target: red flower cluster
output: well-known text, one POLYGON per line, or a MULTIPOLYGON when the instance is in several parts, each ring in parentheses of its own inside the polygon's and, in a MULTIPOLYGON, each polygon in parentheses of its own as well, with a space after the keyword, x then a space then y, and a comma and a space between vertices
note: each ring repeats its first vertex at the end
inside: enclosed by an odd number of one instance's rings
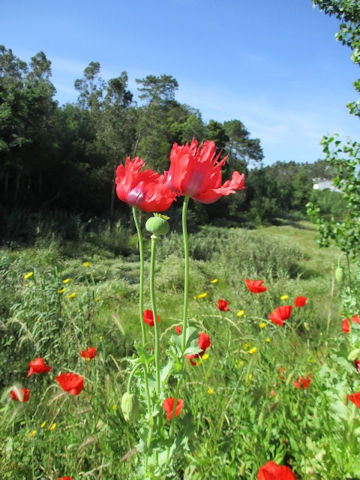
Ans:
POLYGON ((301 307, 305 306, 305 305, 307 301, 307 297, 301 296, 299 296, 294 299, 294 304, 297 308, 301 308, 301 307))
POLYGON ((253 280, 245 279, 245 282, 250 292, 257 294, 265 292, 268 288, 269 287, 263 286, 264 280, 253 280))
POLYGON ((22 401, 23 404, 29 400, 30 390, 25 388, 21 388, 22 395, 20 396, 20 400, 17 393, 15 390, 11 390, 10 393, 10 397, 15 401, 22 401))
POLYGON ((65 373, 56 377, 56 379, 59 384, 64 391, 68 392, 73 395, 77 395, 82 391, 83 387, 83 377, 76 375, 78 374, 72 373, 65 373))
POLYGON ((257 480, 297 480, 294 474, 289 467, 285 466, 278 466, 274 461, 269 461, 259 469, 257 476, 257 480))
POLYGON ((220 311, 230 311, 228 307, 229 303, 228 301, 222 299, 218 299, 218 301, 217 306, 220 311))
POLYGON ((96 348, 90 347, 88 347, 87 350, 83 350, 81 353, 81 357, 88 359, 92 359, 96 356, 97 352, 96 353, 96 348))
POLYGON ((276 308, 270 315, 269 313, 269 319, 275 324, 279 324, 277 325, 283 326, 284 322, 289 319, 292 311, 293 307, 289 305, 284 305, 286 306, 281 306, 276 308))
POLYGON ((197 140, 193 139, 190 145, 179 146, 176 142, 173 145, 170 156, 171 165, 167 179, 167 183, 170 189, 178 195, 184 196, 186 195, 201 203, 210 204, 218 200, 221 196, 231 194, 244 188, 244 174, 240 175, 237 171, 233 172, 232 180, 228 180, 221 186, 222 179, 221 170, 228 156, 219 161, 220 153, 216 156, 216 147, 214 141, 206 141, 199 146, 197 140))
POLYGON ((307 378, 299 376, 297 380, 295 381, 294 382, 294 387, 296 388, 303 389, 307 389, 309 386, 311 382, 312 375, 311 374, 306 377, 307 378))
MULTIPOLYGON (((342 323, 342 329, 345 333, 349 333, 350 331, 350 323, 349 318, 345 318, 342 323)), ((353 316, 351 320, 353 323, 360 324, 360 319, 357 314, 354 316, 353 316)))
POLYGON ((145 162, 137 156, 131 161, 129 156, 125 162, 125 166, 119 165, 116 172, 116 192, 120 200, 139 208, 147 212, 158 212, 167 210, 175 199, 176 197, 175 193, 170 190, 167 185, 167 171, 162 176, 149 169, 142 171, 145 162))
POLYGON ((186 354, 185 357, 190 359, 190 362, 194 367, 196 364, 193 359, 196 359, 204 355, 207 348, 209 348, 211 344, 210 337, 206 333, 202 333, 199 335, 198 342, 198 346, 203 350, 198 354, 189 354, 191 355, 186 354))
POLYGON ((38 357, 34 360, 29 362, 30 369, 29 370, 27 377, 28 377, 34 374, 46 373, 50 371, 51 367, 50 366, 46 366, 44 361, 42 357, 38 357))
MULTIPOLYGON (((150 326, 150 327, 154 327, 154 318, 152 310, 145 310, 143 313, 143 318, 144 322, 150 326)), ((159 322, 160 318, 158 314, 157 317, 157 322, 159 322)))
MULTIPOLYGON (((167 419, 171 420, 173 413, 174 403, 174 399, 175 398, 172 397, 165 399, 163 403, 163 407, 167 414, 167 419)), ((180 413, 183 407, 183 403, 184 403, 183 399, 178 399, 176 403, 175 413, 175 417, 177 417, 180 413)))

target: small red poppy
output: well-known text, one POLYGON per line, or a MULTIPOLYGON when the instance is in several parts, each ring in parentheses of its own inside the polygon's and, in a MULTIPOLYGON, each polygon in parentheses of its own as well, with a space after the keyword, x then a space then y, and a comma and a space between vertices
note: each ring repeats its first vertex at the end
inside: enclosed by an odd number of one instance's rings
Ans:
POLYGON ((56 377, 56 379, 59 384, 64 391, 68 392, 73 395, 77 395, 82 391, 83 387, 83 377, 76 375, 78 374, 72 373, 65 373, 56 377))
POLYGON ((354 362, 354 365, 357 371, 360 372, 360 360, 356 359, 354 362))
POLYGON ((309 386, 310 385, 312 376, 310 375, 309 374, 306 378, 304 377, 299 376, 297 380, 298 381, 294 381, 294 387, 296 388, 303 389, 307 389, 309 386))
MULTIPOLYGON (((167 414, 167 419, 171 419, 173 414, 174 400, 173 396, 169 398, 165 399, 163 403, 163 407, 165 410, 167 414)), ((177 417, 180 413, 183 407, 183 403, 184 403, 183 399, 178 399, 176 404, 175 413, 175 417, 177 417)))
POLYGON ((352 317, 352 322, 359 324, 360 324, 360 319, 358 315, 356 315, 352 317))
POLYGON ((285 466, 278 466, 274 461, 269 461, 259 469, 257 476, 257 480, 297 480, 294 474, 289 467, 285 466))
MULTIPOLYGON (((143 319, 145 323, 152 327, 154 327, 154 319, 152 310, 145 310, 143 313, 143 319)), ((157 322, 159 322, 160 318, 158 314, 157 317, 157 322)))
POLYGON ((176 334, 179 335, 180 335, 181 331, 182 331, 182 327, 180 326, 175 326, 176 334))
POLYGON ((60 478, 58 479, 60 480, 73 480, 73 477, 62 477, 60 478))
POLYGON ((284 305, 286 306, 281 306, 276 308, 270 315, 269 313, 269 319, 275 324, 279 324, 277 325, 283 326, 284 323, 288 318, 289 320, 293 307, 289 305, 284 305))
POLYGON ((294 298, 294 305, 299 308, 304 307, 307 301, 307 297, 301 296, 294 298))
MULTIPOLYGON (((30 390, 25 388, 21 388, 22 396, 22 403, 24 403, 28 401, 29 399, 30 390)), ((20 400, 15 390, 11 390, 10 393, 10 397, 15 401, 20 401, 20 400)))
POLYGON ((85 358, 92 359, 96 356, 97 352, 96 353, 96 348, 92 347, 88 347, 87 350, 83 350, 81 353, 81 357, 85 358))
POLYGON ((341 326, 342 330, 346 333, 349 333, 350 331, 350 323, 348 318, 345 318, 343 322, 342 323, 342 328, 341 326))
POLYGON ((352 394, 348 395, 348 399, 353 403, 359 408, 360 408, 360 392, 359 392, 352 394))
POLYGON ((268 287, 262 285, 264 282, 264 280, 255 280, 245 279, 245 282, 250 292, 257 294, 265 292, 268 288, 268 287))
POLYGON ((225 300, 221 299, 218 299, 218 301, 217 306, 219 310, 224 311, 230 311, 228 307, 229 302, 225 300))
POLYGON ((190 359, 190 363, 194 366, 197 364, 194 360, 204 355, 206 351, 211 345, 210 337, 206 333, 202 333, 199 335, 198 342, 198 346, 203 350, 198 354, 186 354, 185 357, 186 358, 190 359))
POLYGON ((29 362, 29 364, 30 368, 28 373, 27 376, 28 377, 34 374, 46 373, 50 371, 52 367, 45 365, 44 359, 40 357, 38 357, 34 360, 29 362))

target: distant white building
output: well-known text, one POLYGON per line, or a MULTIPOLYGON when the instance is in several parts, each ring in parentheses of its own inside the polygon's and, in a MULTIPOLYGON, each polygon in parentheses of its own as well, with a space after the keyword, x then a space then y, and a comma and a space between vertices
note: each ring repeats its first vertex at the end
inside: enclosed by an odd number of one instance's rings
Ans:
POLYGON ((342 193, 339 189, 335 187, 332 180, 325 179, 319 178, 314 178, 313 181, 313 189, 322 191, 323 190, 328 189, 331 191, 342 193))

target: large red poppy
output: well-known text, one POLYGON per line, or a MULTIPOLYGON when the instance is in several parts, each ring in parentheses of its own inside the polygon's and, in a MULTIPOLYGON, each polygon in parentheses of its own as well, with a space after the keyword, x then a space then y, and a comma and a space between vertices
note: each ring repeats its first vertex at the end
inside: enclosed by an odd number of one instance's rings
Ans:
POLYGON ((29 399, 30 390, 25 388, 21 388, 21 393, 19 392, 17 393, 20 393, 20 398, 15 390, 11 390, 10 393, 10 397, 15 401, 22 401, 22 403, 24 403, 28 401, 29 399))
POLYGON ((222 179, 221 170, 228 156, 219 161, 220 153, 216 156, 216 147, 214 142, 207 140, 198 147, 198 141, 193 138, 190 147, 188 143, 184 146, 180 146, 176 143, 173 145, 170 156, 171 165, 169 171, 167 182, 170 189, 178 195, 187 195, 197 201, 207 204, 213 203, 222 196, 231 194, 244 188, 244 174, 240 175, 238 171, 233 172, 232 179, 227 181, 221 186, 222 179))
POLYGON ((63 390, 73 395, 77 395, 82 391, 83 387, 83 377, 80 376, 74 373, 64 373, 55 378, 63 390))
POLYGON ((95 347, 88 347, 87 350, 83 350, 81 353, 81 357, 85 358, 86 359, 93 359, 96 355, 97 354, 96 349, 95 347))
MULTIPOLYGON (((167 414, 167 419, 171 419, 172 418, 174 403, 174 399, 175 398, 171 397, 170 398, 166 398, 163 403, 163 407, 165 410, 167 414)), ((178 399, 176 403, 175 413, 175 417, 177 417, 180 413, 183 407, 183 403, 184 403, 183 399, 178 399)))
POLYGON ((307 297, 301 296, 299 296, 294 299, 294 305, 299 308, 304 307, 307 301, 307 297))
POLYGON ((259 469, 257 476, 257 480, 297 480, 294 474, 289 467, 285 466, 278 466, 274 461, 269 461, 259 469))
MULTIPOLYGON (((145 310, 143 313, 143 318, 144 322, 150 326, 150 327, 154 327, 154 318, 152 310, 145 310)), ((159 322, 160 318, 158 314, 157 317, 157 322, 159 322)))
POLYGON ((46 373, 50 371, 52 367, 45 365, 44 359, 40 357, 38 357, 34 360, 29 362, 29 364, 30 368, 28 373, 27 376, 28 377, 34 374, 46 373))
POLYGON ((268 288, 268 287, 262 285, 264 282, 264 280, 255 280, 245 279, 246 284, 250 292, 257 294, 265 292, 268 288))
POLYGON ((119 165, 116 172, 116 192, 119 199, 131 205, 139 208, 147 212, 159 212, 167 210, 175 199, 177 195, 169 189, 167 185, 167 171, 162 176, 150 169, 142 171, 145 164, 143 160, 136 156, 132 161, 129 156, 125 162, 125 166, 119 165))
POLYGON ((217 306, 220 311, 230 311, 228 307, 229 303, 229 302, 223 299, 218 299, 218 301, 217 306))
POLYGON ((269 313, 269 319, 275 324, 279 324, 277 325, 283 326, 284 322, 290 317, 293 307, 289 305, 284 305, 286 306, 281 306, 276 308, 270 315, 269 313))

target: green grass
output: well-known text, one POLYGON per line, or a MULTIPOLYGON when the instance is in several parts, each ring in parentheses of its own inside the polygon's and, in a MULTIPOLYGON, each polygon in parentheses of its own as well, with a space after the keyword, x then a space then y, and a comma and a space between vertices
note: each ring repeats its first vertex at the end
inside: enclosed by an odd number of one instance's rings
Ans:
MULTIPOLYGON (((290 466, 300 480, 360 478, 358 457, 360 422, 356 408, 343 402, 347 394, 359 390, 358 373, 346 356, 356 345, 355 332, 351 339, 341 332, 340 308, 340 287, 333 282, 333 271, 339 256, 335 249, 319 250, 314 227, 306 221, 294 224, 260 228, 253 231, 207 227, 190 236, 190 291, 189 310, 190 324, 211 337, 210 356, 195 368, 186 362, 187 377, 181 392, 185 407, 176 425, 176 436, 180 439, 185 429, 187 439, 174 457, 168 479, 255 479, 259 467, 270 460, 290 466), (309 298, 303 309, 295 309, 283 328, 271 323, 267 317, 276 306, 292 303, 299 294, 309 298), (244 278, 263 279, 269 290, 259 296, 248 292, 244 278), (307 390, 296 389, 292 382, 310 373, 313 379, 307 390), (219 297, 229 301, 230 312, 219 311, 216 306, 219 297), (193 299, 202 293, 207 293, 204 299, 193 299), (236 315, 239 310, 246 311, 240 318, 236 315)), ((137 307, 139 267, 135 238, 122 230, 123 243, 93 241, 89 243, 55 238, 47 245, 40 240, 34 247, 1 248, 0 253, 1 296, 0 301, 0 361, 2 368, 0 383, 0 479, 57 479, 66 475, 74 478, 129 479, 142 478, 139 466, 142 453, 133 450, 139 439, 140 424, 126 424, 120 409, 120 402, 129 374, 128 358, 135 354, 140 332, 137 307), (84 390, 76 397, 62 393, 53 377, 64 371, 73 371, 84 377, 84 390), (50 374, 27 377, 28 362, 41 355, 52 368, 50 374), (10 402, 9 393, 14 384, 31 389, 29 403, 10 402), (96 347, 99 355, 85 363, 79 353, 88 346, 96 347), (23 279, 26 272, 35 272, 31 278, 23 279), (75 298, 66 297, 74 292, 75 298)), ((161 332, 161 361, 165 360, 174 326, 181 322, 183 277, 182 238, 171 233, 159 244, 156 271, 157 300, 161 332)), ((145 308, 150 308, 148 281, 149 269, 147 248, 145 308)), ((141 376, 135 375, 135 388, 141 398, 141 376)), ((174 380, 170 378, 167 394, 173 396, 174 380)), ((153 332, 148 327, 149 351, 153 332)))

